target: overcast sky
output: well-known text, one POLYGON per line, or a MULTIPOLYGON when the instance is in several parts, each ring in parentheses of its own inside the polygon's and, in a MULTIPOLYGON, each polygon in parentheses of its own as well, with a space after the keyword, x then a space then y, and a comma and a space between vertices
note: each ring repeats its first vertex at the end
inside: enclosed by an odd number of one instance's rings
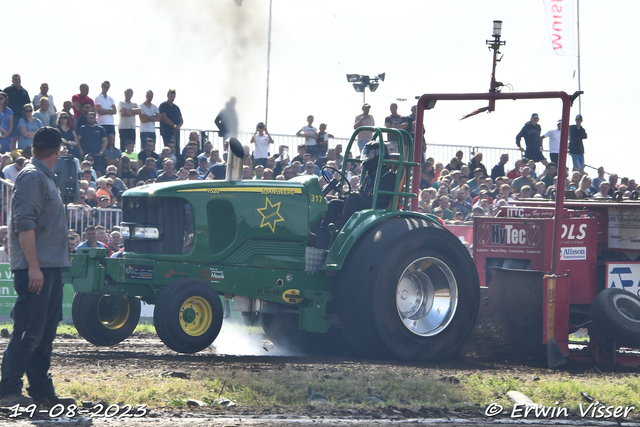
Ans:
MULTIPOLYGON (((273 8, 268 128, 274 134, 292 134, 299 130, 308 114, 316 115, 316 124, 327 122, 329 132, 342 137, 351 136, 354 116, 360 113, 362 94, 355 92, 344 76, 348 73, 376 75, 385 72, 387 77, 375 93, 365 93, 377 123, 382 125, 390 103, 401 97, 400 114, 408 114, 417 94, 449 92, 486 92, 489 86, 492 57, 484 42, 491 37, 492 20, 503 20, 504 57, 497 70, 497 80, 511 84, 514 91, 577 91, 577 58, 556 56, 544 48, 544 13, 542 0, 447 0, 375 0, 363 1, 331 0, 273 0, 273 8)), ((156 105, 163 101, 169 88, 177 89, 176 103, 182 108, 186 128, 215 129, 213 120, 230 96, 237 97, 241 132, 253 130, 257 122, 265 120, 269 0, 245 0, 239 8, 233 0, 131 1, 118 0, 54 2, 39 0, 4 3, 2 63, 4 86, 9 86, 12 73, 19 73, 32 98, 46 80, 58 106, 77 92, 81 82, 90 84, 90 97, 98 94, 101 80, 111 80, 111 96, 120 101, 127 86, 134 89, 134 101, 143 102, 146 89, 154 89, 156 105)), ((638 140, 635 117, 639 92, 637 77, 640 67, 637 30, 640 2, 629 0, 581 1, 580 16, 583 124, 589 136, 585 143, 587 164, 638 178, 638 140)), ((426 115, 427 143, 514 147, 516 134, 534 111, 539 114, 543 132, 554 127, 561 114, 561 101, 523 101, 499 101, 495 112, 459 121, 460 116, 483 106, 484 102, 442 102, 426 115)), ((578 114, 577 102, 570 116, 578 114)))

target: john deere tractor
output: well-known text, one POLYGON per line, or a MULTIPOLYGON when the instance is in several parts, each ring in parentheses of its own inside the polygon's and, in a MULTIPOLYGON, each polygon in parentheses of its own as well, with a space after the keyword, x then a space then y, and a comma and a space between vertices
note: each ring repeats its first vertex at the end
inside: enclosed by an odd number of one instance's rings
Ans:
POLYGON ((479 283, 476 269, 466 247, 433 216, 409 210, 409 200, 417 196, 409 187, 411 172, 419 166, 419 161, 408 161, 404 153, 413 153, 413 142, 406 131, 376 128, 359 128, 346 147, 349 154, 358 132, 370 130, 383 153, 383 134, 393 133, 399 142, 399 155, 379 156, 378 170, 385 168, 395 175, 394 189, 383 191, 380 187, 380 174, 376 174, 371 208, 327 223, 327 192, 335 188, 337 201, 349 197, 348 163, 359 164, 359 158, 345 158, 341 170, 334 170, 324 191, 317 176, 301 176, 287 181, 241 180, 243 149, 238 141, 231 138, 226 180, 185 181, 136 187, 125 192, 121 231, 125 248, 121 258, 108 258, 105 249, 81 249, 72 255, 72 266, 66 270, 66 281, 73 284, 76 293, 71 310, 78 332, 94 345, 109 346, 121 342, 131 334, 139 321, 141 301, 155 305, 154 322, 159 338, 173 351, 192 354, 211 346, 220 331, 224 315, 222 299, 233 300, 233 308, 250 321, 260 321, 266 333, 276 346, 289 342, 309 352, 320 343, 325 350, 348 344, 354 353, 371 357, 430 360, 448 357, 461 347, 475 324, 479 303, 479 283), (385 208, 375 208, 379 196, 391 200, 385 208))

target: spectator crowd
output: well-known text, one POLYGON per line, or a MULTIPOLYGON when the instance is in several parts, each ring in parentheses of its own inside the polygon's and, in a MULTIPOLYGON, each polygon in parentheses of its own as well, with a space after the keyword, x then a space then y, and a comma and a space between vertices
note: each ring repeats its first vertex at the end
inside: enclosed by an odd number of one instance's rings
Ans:
MULTIPOLYGON (((0 150, 2 154, 1 178, 12 182, 31 157, 31 140, 35 131, 44 125, 58 128, 66 142, 61 154, 73 157, 79 169, 79 198, 70 206, 69 248, 105 246, 111 254, 123 249, 117 223, 122 205, 121 195, 125 190, 136 186, 175 181, 224 179, 226 174, 226 144, 222 153, 209 141, 201 140, 201 132, 191 131, 181 146, 180 130, 184 123, 180 109, 175 103, 176 90, 168 90, 166 99, 158 107, 153 103, 154 93, 148 90, 142 104, 133 103, 133 89, 126 89, 118 104, 109 94, 110 82, 102 81, 100 94, 91 99, 88 84, 80 84, 79 93, 64 101, 59 110, 47 83, 42 83, 38 94, 32 98, 22 86, 20 75, 12 75, 12 85, 0 92, 0 150), (160 125, 161 149, 157 151, 156 122, 160 125), (137 137, 143 150, 135 151, 137 137), (105 211, 117 214, 101 215, 105 211)), ((516 159, 514 169, 505 170, 510 155, 504 153, 497 164, 488 169, 483 163, 483 154, 476 151, 468 161, 461 150, 450 160, 422 158, 420 189, 413 189, 419 196, 419 211, 437 215, 445 221, 460 222, 469 221, 475 216, 495 215, 500 209, 520 199, 553 198, 558 184, 556 174, 561 122, 542 136, 538 115, 534 113, 516 137, 516 144, 523 150, 523 159, 516 159), (544 138, 549 138, 550 163, 542 154, 544 138), (520 147, 522 138, 527 148, 520 147)), ((321 170, 326 166, 325 175, 330 179, 335 170, 340 170, 345 160, 342 143, 330 148, 329 143, 334 136, 327 132, 327 123, 314 127, 314 115, 295 134, 302 139, 293 157, 287 145, 276 146, 264 123, 258 123, 249 144, 245 149, 242 178, 257 180, 289 180, 300 175, 316 175, 325 183, 321 170)), ((613 197, 615 192, 624 198, 639 189, 634 179, 621 178, 612 173, 606 179, 604 167, 599 167, 597 176, 591 178, 584 170, 584 147, 582 142, 587 136, 580 114, 570 129, 570 154, 574 164, 564 184, 567 196, 579 199, 613 197)), ((408 132, 413 139, 415 135, 416 106, 407 117, 399 114, 397 104, 393 103, 384 121, 384 127, 408 132)), ((354 121, 354 129, 364 126, 375 127, 375 119, 370 113, 371 105, 365 103, 354 121)), ((354 190, 359 186, 361 170, 358 162, 348 162, 346 179, 354 190)), ((357 154, 374 135, 369 131, 360 131, 352 148, 357 154)), ((386 143, 391 153, 398 152, 398 141, 394 134, 388 133, 386 143)))

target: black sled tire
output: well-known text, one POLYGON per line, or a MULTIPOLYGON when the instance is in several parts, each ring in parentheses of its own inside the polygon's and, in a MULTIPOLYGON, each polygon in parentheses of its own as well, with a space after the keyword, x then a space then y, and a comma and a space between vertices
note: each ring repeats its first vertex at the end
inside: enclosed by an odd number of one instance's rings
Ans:
POLYGON ((606 337, 614 341, 619 345, 640 348, 640 298, 632 293, 619 288, 609 288, 600 292, 593 301, 591 307, 591 314, 594 325, 602 331, 606 337))

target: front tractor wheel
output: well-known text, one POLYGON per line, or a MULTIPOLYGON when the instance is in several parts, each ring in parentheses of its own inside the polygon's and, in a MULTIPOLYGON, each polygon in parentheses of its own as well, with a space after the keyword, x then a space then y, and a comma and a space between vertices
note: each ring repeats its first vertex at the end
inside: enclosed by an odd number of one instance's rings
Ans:
POLYGON ((395 357, 405 360, 437 360, 456 354, 474 328, 479 306, 479 282, 475 266, 467 250, 454 235, 442 227, 426 220, 399 218, 382 224, 364 235, 353 249, 343 267, 338 283, 337 302, 341 327, 355 351, 365 357, 395 357))
POLYGON ((135 329, 140 318, 141 304, 137 297, 123 297, 85 293, 76 293, 72 303, 72 318, 77 331, 85 339, 96 346, 111 346, 119 343, 129 337, 135 329))
POLYGON ((154 312, 154 322, 157 333, 163 343, 176 352, 185 353, 195 353, 204 349, 211 345, 219 333, 222 325, 224 312, 220 299, 215 291, 203 282, 188 279, 174 282, 161 293, 156 304, 154 312))

